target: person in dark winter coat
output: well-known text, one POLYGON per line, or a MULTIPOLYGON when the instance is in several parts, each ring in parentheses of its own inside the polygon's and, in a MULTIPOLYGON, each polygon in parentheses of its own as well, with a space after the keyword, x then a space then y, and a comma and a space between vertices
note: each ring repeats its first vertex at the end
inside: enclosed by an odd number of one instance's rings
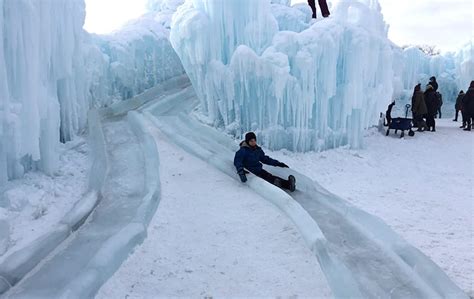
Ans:
POLYGON ((392 121, 391 113, 393 108, 395 105, 395 101, 393 101, 393 102, 389 104, 387 109, 386 112, 386 124, 384 121, 384 126, 390 126, 390 125, 392 121))
POLYGON ((433 87, 435 93, 436 91, 437 93, 439 86, 437 82, 436 77, 432 76, 430 79, 429 83, 427 84, 430 85, 433 87))
POLYGON ((438 105, 437 110, 437 112, 434 117, 436 118, 438 114, 440 119, 442 116, 441 107, 443 103, 441 98, 442 98, 441 94, 438 93, 438 90, 439 86, 437 82, 436 77, 432 76, 429 81, 428 85, 431 85, 433 87, 434 91, 439 98, 437 101, 438 105))
MULTIPOLYGON (((321 10, 321 12, 324 18, 328 17, 330 14, 328 6, 326 0, 318 0, 319 6, 321 10)), ((311 8, 313 13, 312 18, 317 18, 316 13, 316 9, 315 0, 308 0, 308 3, 311 8)))
POLYGON ((427 109, 426 120, 427 125, 429 130, 431 129, 432 133, 436 131, 435 126, 436 126, 435 121, 435 116, 437 112, 438 108, 438 99, 436 93, 431 85, 428 85, 424 94, 425 101, 427 109))
POLYGON ((418 131, 422 131, 424 129, 428 129, 426 124, 424 120, 423 121, 423 116, 427 114, 428 111, 427 108, 424 97, 424 93, 421 90, 421 84, 419 84, 415 86, 414 94, 412 98, 412 109, 414 120, 414 122, 418 128, 418 131))
MULTIPOLYGON (((459 113, 462 109, 462 100, 464 96, 465 95, 463 90, 461 90, 456 100, 455 107, 455 117, 453 121, 457 122, 458 121, 458 117, 459 113)), ((463 119, 463 123, 464 125, 464 121, 463 119)))
POLYGON ((244 184, 247 181, 245 169, 259 177, 278 187, 290 190, 291 192, 295 191, 295 177, 291 175, 285 180, 270 173, 264 170, 262 163, 265 164, 278 167, 289 168, 286 164, 266 156, 263 150, 257 145, 255 133, 250 132, 245 135, 245 140, 240 143, 240 148, 236 153, 234 159, 234 164, 241 180, 244 184))
POLYGON ((463 129, 466 131, 471 131, 471 125, 473 124, 474 114, 474 81, 471 81, 470 86, 468 90, 464 96, 462 102, 463 115, 466 119, 466 128, 463 129))

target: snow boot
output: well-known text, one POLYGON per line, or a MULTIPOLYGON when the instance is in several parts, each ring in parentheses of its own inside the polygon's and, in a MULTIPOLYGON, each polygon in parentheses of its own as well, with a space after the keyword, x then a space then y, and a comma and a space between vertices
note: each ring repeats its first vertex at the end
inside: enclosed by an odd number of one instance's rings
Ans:
POLYGON ((294 176, 293 175, 289 175, 288 178, 289 185, 289 189, 292 193, 293 192, 296 190, 296 180, 294 176))
POLYGON ((465 128, 464 127, 463 131, 471 131, 471 127, 469 126, 465 128))

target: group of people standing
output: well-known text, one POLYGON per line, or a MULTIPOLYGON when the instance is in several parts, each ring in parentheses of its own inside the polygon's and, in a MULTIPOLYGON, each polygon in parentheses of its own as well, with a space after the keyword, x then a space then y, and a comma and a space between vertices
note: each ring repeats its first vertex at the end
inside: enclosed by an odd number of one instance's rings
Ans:
POLYGON ((466 131, 470 131, 474 125, 474 81, 471 81, 470 86, 466 94, 462 89, 457 98, 455 106, 456 113, 455 114, 455 119, 452 121, 458 121, 458 116, 460 111, 462 114, 462 126, 459 127, 466 131))
MULTIPOLYGON (((442 96, 438 91, 438 84, 435 77, 431 77, 429 82, 424 91, 421 88, 421 83, 415 86, 412 98, 412 109, 414 126, 418 128, 417 131, 427 131, 436 132, 436 123, 435 119, 437 114, 441 117, 442 96)), ((457 98, 455 106, 456 112, 454 121, 458 120, 459 112, 462 112, 463 123, 460 128, 470 132, 474 123, 474 81, 472 81, 466 94, 462 89, 457 98)))
POLYGON ((415 86, 414 91, 412 98, 412 106, 413 120, 414 126, 418 128, 417 131, 427 131, 436 132, 436 124, 435 117, 439 112, 441 108, 442 103, 442 99, 441 95, 438 91, 438 84, 435 77, 431 77, 430 80, 424 92, 421 88, 421 84, 420 83, 415 86))

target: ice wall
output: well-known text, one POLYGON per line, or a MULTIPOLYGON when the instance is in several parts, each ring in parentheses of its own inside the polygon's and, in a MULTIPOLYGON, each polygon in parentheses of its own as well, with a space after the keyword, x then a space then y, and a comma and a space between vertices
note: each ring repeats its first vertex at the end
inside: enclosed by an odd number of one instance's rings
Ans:
MULTIPOLYGON (((474 53, 470 42, 456 53, 448 53, 441 55, 430 56, 424 53, 415 47, 408 48, 404 50, 397 47, 393 48, 394 62, 394 93, 393 98, 400 101, 400 104, 410 103, 415 84, 421 83, 423 90, 429 82, 430 76, 435 76, 439 85, 439 91, 443 96, 443 112, 450 112, 454 109, 454 103, 460 90, 466 91, 470 83, 474 78, 474 53)), ((451 112, 447 116, 452 117, 451 112)))
POLYGON ((107 106, 116 101, 128 99, 161 82, 184 72, 183 68, 168 39, 171 16, 181 0, 171 0, 153 1, 161 7, 132 22, 114 34, 104 36, 90 35, 83 30, 85 7, 83 0, 0 0, 0 188, 8 179, 20 177, 28 169, 38 169, 50 174, 56 169, 59 143, 71 140, 86 129, 87 113, 91 105, 97 107, 107 106))
POLYGON ((457 52, 454 57, 456 70, 458 89, 464 89, 465 93, 468 88, 471 81, 474 80, 474 40, 472 40, 468 43, 457 52))
POLYGON ((127 24, 120 30, 109 35, 95 35, 91 36, 86 53, 86 70, 90 84, 90 94, 91 102, 96 106, 108 106, 115 102, 128 99, 170 78, 184 73, 181 63, 169 41, 169 30, 166 26, 170 19, 172 13, 164 12, 152 12, 127 24))
POLYGON ((81 61, 82 28, 85 15, 83 0, 70 0, 66 1, 54 0, 31 1, 27 0, 0 0, 0 185, 8 179, 20 176, 28 168, 38 168, 48 173, 52 173, 56 167, 58 146, 61 138, 67 139, 86 122, 87 100, 84 86, 79 73, 74 72, 81 61))
MULTIPOLYGON (((276 17, 272 12, 275 5, 268 0, 189 0, 174 15, 170 39, 195 87, 201 102, 201 113, 207 117, 208 122, 238 136, 249 130, 256 130, 261 143, 273 149, 285 148, 298 151, 319 150, 340 146, 348 143, 355 148, 362 146, 362 130, 375 122, 379 112, 391 98, 393 73, 391 45, 387 38, 387 30, 377 1, 339 1, 333 8, 332 17, 318 22, 304 30, 288 24, 292 14, 285 18, 276 17), (279 31, 283 28, 293 31, 279 31)), ((296 15, 305 11, 299 8, 285 7, 296 15)), ((303 18, 302 23, 310 20, 303 18)))

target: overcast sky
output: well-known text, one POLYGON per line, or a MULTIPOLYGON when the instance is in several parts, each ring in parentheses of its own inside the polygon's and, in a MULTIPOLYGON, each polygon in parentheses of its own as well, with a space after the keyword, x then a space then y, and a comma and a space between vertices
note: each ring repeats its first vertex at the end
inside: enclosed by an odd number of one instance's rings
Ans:
MULTIPOLYGON (((426 44, 435 45, 443 51, 453 50, 466 43, 473 37, 473 20, 474 0, 379 0, 386 22, 390 25, 389 38, 400 46, 407 44, 426 44)), ((85 27, 89 32, 108 33, 118 28, 128 20, 138 17, 145 12, 145 0, 86 0, 87 14, 85 27)), ((306 2, 306 0, 293 0, 293 2, 306 2)))

